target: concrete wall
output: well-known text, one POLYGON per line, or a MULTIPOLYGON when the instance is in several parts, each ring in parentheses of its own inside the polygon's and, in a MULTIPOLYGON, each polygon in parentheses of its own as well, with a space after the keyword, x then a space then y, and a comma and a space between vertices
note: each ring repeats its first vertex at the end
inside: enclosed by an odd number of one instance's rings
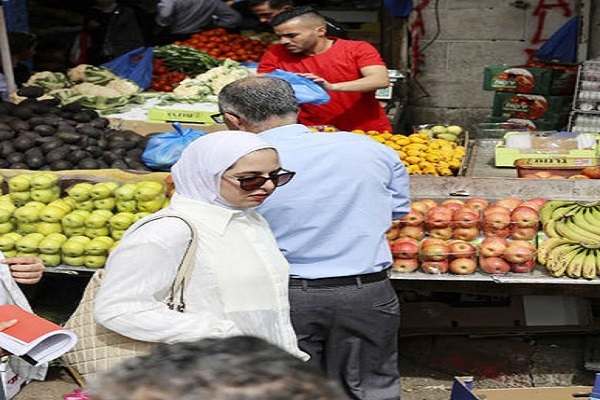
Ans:
POLYGON ((591 14, 590 29, 589 38, 588 55, 588 59, 600 59, 600 5, 597 1, 591 0, 591 14))
MULTIPOLYGON (((411 84, 409 91, 409 105, 406 110, 405 116, 408 125, 427 123, 439 123, 456 124, 468 127, 483 120, 491 111, 494 92, 482 90, 484 66, 496 64, 518 65, 527 61, 526 48, 539 48, 530 44, 539 21, 532 13, 541 0, 529 0, 521 1, 529 6, 522 9, 513 5, 514 0, 439 0, 440 33, 433 43, 425 49, 425 59, 421 73, 416 76, 416 84, 411 84)), ((434 9, 436 1, 432 0, 423 12, 426 34, 420 41, 421 49, 432 40, 436 32, 436 21, 434 9)), ((542 38, 547 38, 568 20, 559 8, 554 8, 547 11, 542 38)), ((567 0, 572 14, 576 15, 577 0, 567 0)), ((545 0, 545 4, 554 4, 558 2, 545 0)))

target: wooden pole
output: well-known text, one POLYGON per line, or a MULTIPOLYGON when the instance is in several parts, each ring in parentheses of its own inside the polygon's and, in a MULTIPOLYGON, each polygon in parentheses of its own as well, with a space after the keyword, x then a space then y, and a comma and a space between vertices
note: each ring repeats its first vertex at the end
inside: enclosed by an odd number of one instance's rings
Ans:
POLYGON ((8 94, 12 93, 16 91, 16 87, 13 70, 11 53, 9 45, 4 12, 4 8, 2 5, 2 1, 0 1, 0 56, 1 56, 3 72, 6 78, 7 88, 8 94))

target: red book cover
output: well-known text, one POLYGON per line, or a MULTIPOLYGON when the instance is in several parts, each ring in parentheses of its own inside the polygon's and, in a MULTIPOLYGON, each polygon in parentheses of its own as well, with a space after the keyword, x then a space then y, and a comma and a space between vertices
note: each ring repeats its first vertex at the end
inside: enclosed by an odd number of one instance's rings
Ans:
POLYGON ((36 339, 53 331, 64 329, 62 327, 46 319, 31 313, 19 307, 12 305, 2 305, 0 308, 0 322, 3 322, 15 319, 19 321, 16 324, 2 331, 4 333, 25 342, 29 343, 36 339))

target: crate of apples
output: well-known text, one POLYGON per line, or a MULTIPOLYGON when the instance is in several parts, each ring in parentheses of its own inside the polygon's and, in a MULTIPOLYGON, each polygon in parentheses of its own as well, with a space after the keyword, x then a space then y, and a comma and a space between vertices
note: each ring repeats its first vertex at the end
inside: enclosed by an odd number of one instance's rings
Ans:
POLYGON ((420 266, 423 271, 430 274, 442 274, 448 272, 460 275, 465 275, 474 273, 477 269, 477 248, 471 243, 466 241, 455 239, 446 241, 438 238, 429 238, 424 240, 421 244, 419 252, 420 266))

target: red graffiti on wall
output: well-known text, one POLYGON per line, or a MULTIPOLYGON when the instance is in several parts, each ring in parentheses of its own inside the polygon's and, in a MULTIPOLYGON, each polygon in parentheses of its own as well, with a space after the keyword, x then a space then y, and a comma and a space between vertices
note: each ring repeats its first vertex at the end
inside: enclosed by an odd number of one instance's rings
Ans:
MULTIPOLYGON (((562 9, 562 13, 564 17, 570 17, 572 14, 569 4, 562 0, 556 0, 556 2, 551 2, 548 0, 539 0, 533 12, 533 16, 537 17, 537 23, 534 35, 530 42, 534 46, 545 42, 548 39, 542 37, 548 10, 559 8, 562 9)), ((527 48, 523 51, 528 55, 527 63, 532 62, 537 48, 527 48)))
POLYGON ((413 76, 420 72, 420 66, 425 62, 425 55, 420 48, 420 39, 425 33, 425 27, 422 14, 422 10, 429 4, 430 0, 423 0, 420 4, 413 8, 414 17, 412 22, 410 25, 410 30, 412 42, 411 47, 411 57, 412 63, 411 68, 413 76))

